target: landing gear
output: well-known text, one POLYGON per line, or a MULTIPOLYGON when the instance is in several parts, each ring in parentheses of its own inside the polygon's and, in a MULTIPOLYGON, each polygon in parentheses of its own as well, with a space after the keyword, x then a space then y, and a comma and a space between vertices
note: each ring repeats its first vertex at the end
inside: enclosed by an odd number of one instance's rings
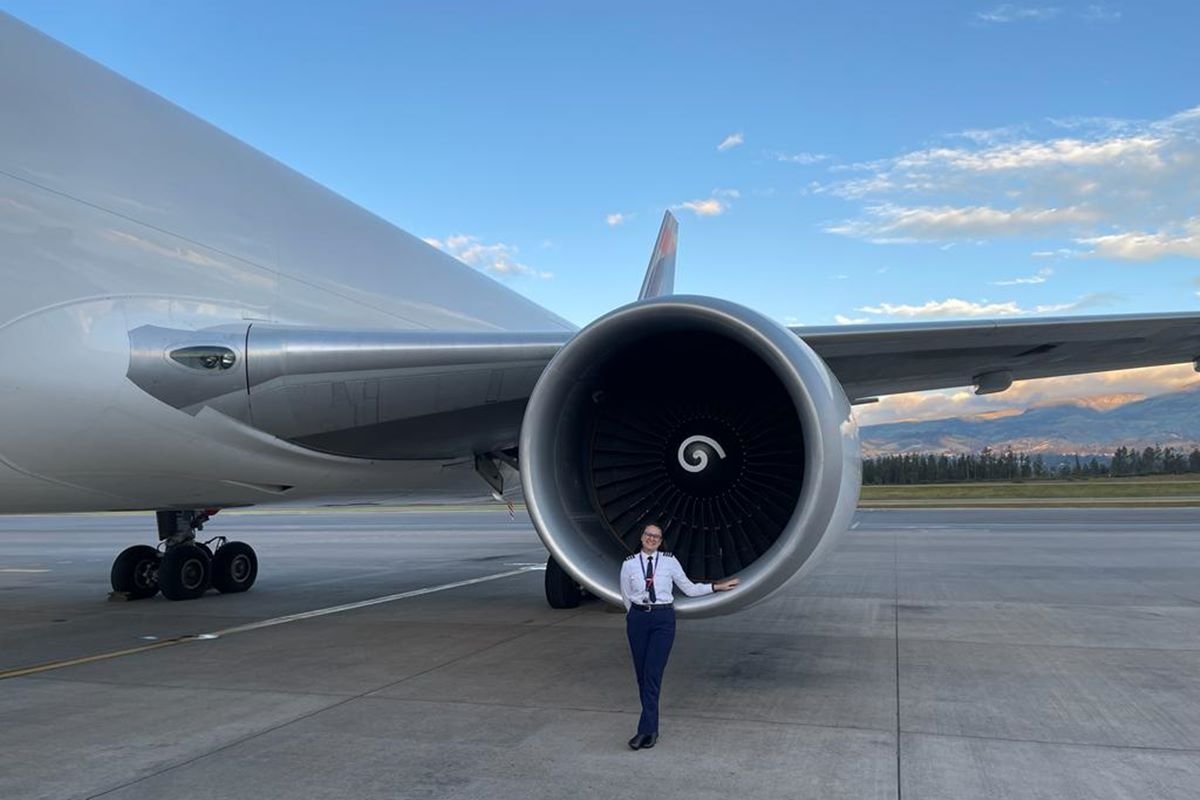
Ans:
POLYGON ((146 599, 161 591, 165 598, 172 600, 196 599, 213 587, 223 593, 245 592, 255 583, 258 569, 256 553, 249 545, 219 537, 202 542, 196 539, 196 533, 217 512, 217 508, 197 511, 157 511, 158 530, 161 550, 145 545, 137 545, 126 549, 114 560, 110 577, 113 590, 129 599, 146 599))
POLYGON ((582 588, 551 556, 547 562, 545 574, 545 587, 546 599, 551 607, 557 609, 566 609, 579 607, 582 597, 582 588))
POLYGON ((158 578, 160 555, 156 549, 147 545, 136 545, 128 548, 120 553, 113 563, 110 575, 111 584, 114 591, 125 594, 129 599, 144 599, 154 596, 159 590, 158 578))
POLYGON ((250 546, 242 542, 227 542, 218 549, 212 560, 212 584, 221 593, 231 593, 244 592, 252 586, 256 579, 258 567, 256 554, 250 546))
POLYGON ((212 584, 212 568, 211 561, 205 549, 195 543, 177 544, 165 551, 159 567, 158 576, 159 587, 164 597, 171 600, 195 599, 203 595, 212 584))

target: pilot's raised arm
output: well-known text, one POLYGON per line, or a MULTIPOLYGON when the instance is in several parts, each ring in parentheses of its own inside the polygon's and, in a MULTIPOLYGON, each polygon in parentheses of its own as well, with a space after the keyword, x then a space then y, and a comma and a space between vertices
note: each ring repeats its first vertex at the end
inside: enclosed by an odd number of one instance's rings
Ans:
POLYGON ((674 584, 690 597, 704 596, 714 592, 713 583, 694 583, 687 576, 678 560, 673 554, 663 552, 662 557, 663 566, 669 571, 669 576, 674 584))

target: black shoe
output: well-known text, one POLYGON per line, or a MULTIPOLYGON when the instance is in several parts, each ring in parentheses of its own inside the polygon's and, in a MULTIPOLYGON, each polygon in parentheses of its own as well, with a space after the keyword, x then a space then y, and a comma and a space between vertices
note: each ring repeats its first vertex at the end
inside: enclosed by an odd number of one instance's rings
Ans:
POLYGON ((641 749, 648 749, 654 747, 658 738, 658 733, 648 735, 644 735, 642 738, 641 749))
POLYGON ((649 741, 650 737, 642 734, 637 734, 628 741, 630 749, 637 750, 645 746, 647 741, 649 741))

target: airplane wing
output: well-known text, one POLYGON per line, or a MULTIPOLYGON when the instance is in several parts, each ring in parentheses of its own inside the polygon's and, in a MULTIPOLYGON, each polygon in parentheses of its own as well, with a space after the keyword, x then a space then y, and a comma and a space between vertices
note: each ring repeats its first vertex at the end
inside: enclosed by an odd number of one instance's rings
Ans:
POLYGON ((827 363, 854 402, 881 395, 973 385, 980 394, 1005 390, 1012 381, 1179 363, 1195 362, 1200 355, 1200 313, 1172 313, 1168 314, 1044 318, 1035 320, 959 321, 911 324, 889 324, 791 328, 827 363))

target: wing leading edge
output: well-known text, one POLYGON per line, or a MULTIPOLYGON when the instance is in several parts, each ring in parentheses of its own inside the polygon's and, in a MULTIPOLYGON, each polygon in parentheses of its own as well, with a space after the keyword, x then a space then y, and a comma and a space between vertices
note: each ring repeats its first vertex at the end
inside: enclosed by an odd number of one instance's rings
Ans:
POLYGON ((1037 320, 952 321, 931 323, 792 328, 830 367, 853 401, 880 395, 974 385, 979 394, 1005 390, 1012 381, 1180 363, 1195 362, 1200 355, 1200 313, 1173 313, 1169 314, 1042 318, 1037 320))

